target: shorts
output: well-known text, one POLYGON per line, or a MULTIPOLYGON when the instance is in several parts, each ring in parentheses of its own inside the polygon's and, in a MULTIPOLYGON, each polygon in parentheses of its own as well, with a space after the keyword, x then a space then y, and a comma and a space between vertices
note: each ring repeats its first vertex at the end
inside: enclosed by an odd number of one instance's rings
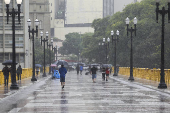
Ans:
POLYGON ((106 76, 109 76, 109 74, 106 74, 106 76))
POLYGON ((96 74, 92 74, 92 79, 96 78, 96 74))
POLYGON ((60 77, 60 82, 65 82, 65 77, 60 77))

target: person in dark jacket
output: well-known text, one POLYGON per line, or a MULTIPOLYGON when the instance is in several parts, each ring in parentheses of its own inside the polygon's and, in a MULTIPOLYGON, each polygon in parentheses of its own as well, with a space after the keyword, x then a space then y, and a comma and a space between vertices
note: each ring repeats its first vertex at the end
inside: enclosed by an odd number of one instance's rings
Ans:
POLYGON ((21 80, 22 69, 20 64, 17 69, 17 74, 18 80, 21 80))
POLYGON ((60 79, 60 80, 62 88, 63 89, 65 85, 65 78, 67 71, 63 64, 62 64, 60 69, 59 67, 60 79))
POLYGON ((7 85, 8 87, 9 74, 10 70, 7 66, 6 64, 5 66, 2 70, 2 71, 4 75, 4 81, 5 87, 7 85))
POLYGON ((77 64, 76 68, 77 72, 77 76, 79 73, 80 68, 78 64, 77 64))
POLYGON ((94 84, 96 81, 96 74, 97 68, 93 65, 92 69, 91 67, 91 72, 90 72, 92 75, 92 79, 94 84))
POLYGON ((105 67, 102 67, 102 79, 105 80, 105 77, 106 71, 105 67))

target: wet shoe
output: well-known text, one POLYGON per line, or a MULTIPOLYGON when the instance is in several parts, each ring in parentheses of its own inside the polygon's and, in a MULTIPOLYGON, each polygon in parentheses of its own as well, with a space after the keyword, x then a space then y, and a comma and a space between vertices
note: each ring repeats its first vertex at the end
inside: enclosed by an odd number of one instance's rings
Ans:
POLYGON ((64 84, 62 87, 63 90, 64 86, 64 84))

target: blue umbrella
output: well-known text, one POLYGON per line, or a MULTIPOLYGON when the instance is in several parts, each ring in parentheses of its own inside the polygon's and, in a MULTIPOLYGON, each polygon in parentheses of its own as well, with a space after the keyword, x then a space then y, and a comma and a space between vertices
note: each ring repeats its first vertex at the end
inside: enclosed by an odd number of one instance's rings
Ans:
POLYGON ((41 65, 39 64, 35 64, 35 67, 41 67, 41 65))

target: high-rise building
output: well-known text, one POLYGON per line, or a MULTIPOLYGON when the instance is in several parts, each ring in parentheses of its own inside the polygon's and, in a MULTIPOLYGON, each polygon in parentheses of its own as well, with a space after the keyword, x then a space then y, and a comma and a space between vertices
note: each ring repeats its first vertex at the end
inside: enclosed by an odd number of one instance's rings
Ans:
MULTIPOLYGON (((29 48, 28 48, 30 43, 28 42, 30 42, 27 36, 28 36, 28 26, 26 26, 29 13, 29 3, 27 0, 23 0, 22 4, 21 5, 21 24, 19 24, 18 20, 18 16, 16 16, 15 21, 15 39, 16 57, 16 62, 22 66, 23 68, 27 68, 29 67, 28 60, 26 60, 29 56, 29 48)), ((6 60, 12 60, 12 37, 13 39, 12 30, 12 18, 13 17, 9 16, 9 22, 7 25, 6 9, 6 5, 4 1, 5 0, 0 0, 0 69, 2 69, 2 62, 6 60)), ((11 12, 12 8, 15 8, 17 11, 18 9, 17 5, 16 0, 11 0, 10 5, 9 3, 10 8, 9 9, 11 12)))

